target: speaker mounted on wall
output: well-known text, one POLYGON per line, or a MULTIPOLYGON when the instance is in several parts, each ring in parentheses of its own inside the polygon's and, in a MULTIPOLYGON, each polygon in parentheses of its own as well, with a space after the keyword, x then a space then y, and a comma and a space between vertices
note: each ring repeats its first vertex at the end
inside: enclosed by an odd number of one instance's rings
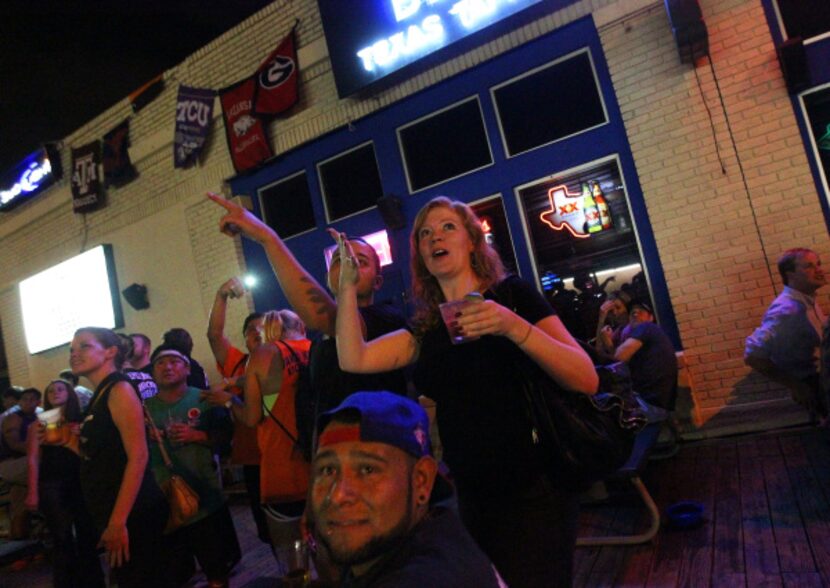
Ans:
POLYGON ((709 54, 708 31, 702 16, 701 10, 697 0, 664 0, 671 27, 676 42, 681 63, 693 63, 699 58, 709 54))
POLYGON ((143 310, 149 308, 148 293, 146 286, 134 283, 122 290, 122 295, 131 307, 136 310, 143 310))
POLYGON ((783 42, 777 48, 777 53, 783 76, 790 94, 796 94, 805 89, 809 88, 812 84, 811 76, 802 37, 793 37, 783 42))

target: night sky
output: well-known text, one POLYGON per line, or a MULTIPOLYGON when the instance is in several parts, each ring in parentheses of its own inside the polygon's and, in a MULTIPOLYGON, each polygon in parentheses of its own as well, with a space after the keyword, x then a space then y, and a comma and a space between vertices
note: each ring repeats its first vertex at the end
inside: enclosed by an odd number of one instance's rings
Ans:
POLYGON ((180 63, 185 57, 274 0, 1 0, 0 8, 0 173, 5 172, 44 142, 63 138, 163 71, 180 63))

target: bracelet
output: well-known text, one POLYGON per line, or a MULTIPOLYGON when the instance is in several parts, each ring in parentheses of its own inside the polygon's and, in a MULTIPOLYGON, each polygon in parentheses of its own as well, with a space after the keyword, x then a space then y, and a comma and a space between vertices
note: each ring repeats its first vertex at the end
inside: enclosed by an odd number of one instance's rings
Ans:
POLYGON ((533 329, 533 325, 529 323, 528 324, 529 327, 527 332, 521 341, 517 342, 516 345, 519 346, 523 345, 528 339, 533 329))

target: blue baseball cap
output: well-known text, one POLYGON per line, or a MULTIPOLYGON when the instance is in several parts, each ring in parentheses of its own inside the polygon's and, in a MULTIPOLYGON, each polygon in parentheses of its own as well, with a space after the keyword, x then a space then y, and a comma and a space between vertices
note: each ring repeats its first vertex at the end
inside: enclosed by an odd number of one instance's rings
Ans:
POLYGON ((417 403, 405 397, 385 391, 357 392, 350 395, 337 407, 320 415, 318 422, 318 431, 322 431, 337 414, 348 412, 359 415, 359 440, 365 442, 378 442, 396 447, 417 458, 433 454, 429 434, 429 419, 423 408, 417 403))
MULTIPOLYGON (((317 429, 320 433, 320 446, 345 440, 383 443, 397 448, 414 457, 433 456, 429 432, 429 419, 423 408, 416 402, 405 397, 386 391, 375 391, 371 392, 357 392, 350 395, 337 407, 320 415, 317 429), (342 413, 350 413, 359 416, 358 425, 344 436, 342 433, 327 434, 324 430, 334 417, 342 413)), ((435 480, 430 499, 432 503, 448 499, 453 493, 453 485, 447 478, 443 464, 439 464, 439 472, 435 480)))

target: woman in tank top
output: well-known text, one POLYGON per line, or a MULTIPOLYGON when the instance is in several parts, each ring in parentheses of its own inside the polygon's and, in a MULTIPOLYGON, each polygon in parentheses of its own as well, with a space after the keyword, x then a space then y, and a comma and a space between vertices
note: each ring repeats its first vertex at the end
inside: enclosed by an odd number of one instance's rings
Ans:
POLYGON ((164 570, 159 569, 161 538, 168 515, 167 503, 148 467, 148 450, 142 406, 137 391, 120 371, 124 358, 123 344, 117 334, 108 329, 87 327, 76 331, 70 350, 70 366, 74 374, 85 377, 95 386, 95 393, 85 414, 81 429, 80 446, 82 460, 80 473, 84 498, 100 535, 100 543, 106 550, 114 578, 120 587, 135 586, 165 586, 164 570))

